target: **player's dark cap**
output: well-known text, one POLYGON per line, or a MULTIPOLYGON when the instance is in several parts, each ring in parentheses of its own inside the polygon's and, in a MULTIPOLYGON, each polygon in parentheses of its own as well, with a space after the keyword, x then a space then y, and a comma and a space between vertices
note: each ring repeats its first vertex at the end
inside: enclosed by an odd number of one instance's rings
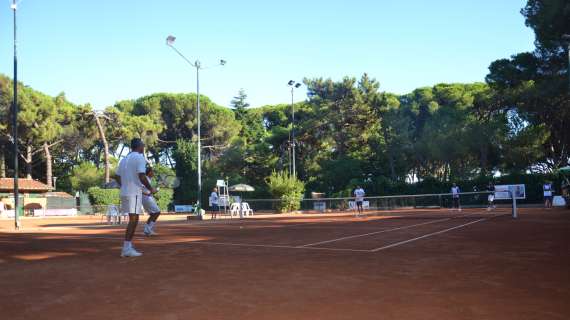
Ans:
POLYGON ((138 149, 140 147, 144 147, 145 145, 143 141, 139 138, 132 138, 130 146, 132 151, 133 150, 138 149))

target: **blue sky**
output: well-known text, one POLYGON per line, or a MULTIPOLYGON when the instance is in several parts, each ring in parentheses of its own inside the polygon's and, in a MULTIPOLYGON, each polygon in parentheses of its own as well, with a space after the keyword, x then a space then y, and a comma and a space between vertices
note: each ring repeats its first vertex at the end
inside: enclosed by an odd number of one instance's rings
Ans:
MULTIPOLYGON (((199 58, 203 64, 216 64, 221 57, 229 62, 225 67, 203 71, 201 78, 201 92, 219 104, 227 106, 240 88, 245 88, 252 106, 289 102, 291 98, 286 84, 288 80, 318 77, 340 79, 345 76, 359 76, 365 72, 380 81, 382 90, 398 93, 406 93, 418 87, 444 82, 464 82, 483 81, 490 62, 519 52, 532 50, 534 37, 519 12, 526 2, 522 0, 401 0, 357 0, 271 1, 245 0, 241 1, 141 0, 22 0, 18 12, 19 61, 19 79, 34 88, 52 95, 63 91, 75 103, 90 103, 96 108, 103 108, 123 99, 135 98, 156 92, 195 92, 195 72, 164 43, 168 34, 177 36, 177 48, 192 60, 199 58)), ((0 0, 0 73, 12 75, 12 21, 9 0, 0 0)), ((295 100, 305 99, 305 92, 301 89, 295 100)))

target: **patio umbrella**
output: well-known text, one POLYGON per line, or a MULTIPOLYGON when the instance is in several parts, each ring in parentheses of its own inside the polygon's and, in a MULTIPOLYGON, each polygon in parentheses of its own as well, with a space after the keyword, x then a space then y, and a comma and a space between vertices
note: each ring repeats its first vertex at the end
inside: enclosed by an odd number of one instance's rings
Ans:
POLYGON ((566 166, 561 168, 560 167, 559 172, 564 173, 570 173, 570 166, 566 166))
POLYGON ((246 184, 235 184, 237 185, 230 186, 228 190, 232 192, 252 192, 256 190, 251 186, 246 184))
MULTIPOLYGON (((235 184, 237 185, 230 186, 228 189, 228 191, 233 192, 252 192, 256 190, 251 186, 246 184, 235 184)), ((240 196, 240 218, 243 218, 243 209, 241 201, 242 201, 240 196)))

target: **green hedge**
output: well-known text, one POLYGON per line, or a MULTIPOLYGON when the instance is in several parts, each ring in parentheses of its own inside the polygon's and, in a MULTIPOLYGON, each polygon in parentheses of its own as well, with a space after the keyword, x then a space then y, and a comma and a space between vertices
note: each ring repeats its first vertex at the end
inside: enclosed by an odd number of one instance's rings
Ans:
POLYGON ((162 212, 170 211, 168 210, 171 209, 171 205, 173 201, 173 197, 174 193, 172 189, 160 189, 157 194, 157 203, 162 212))
POLYGON ((118 205, 120 202, 120 189, 103 189, 99 187, 92 187, 88 189, 88 193, 92 204, 95 205, 118 205))
MULTIPOLYGON (((118 205, 120 202, 120 191, 117 189, 103 189, 99 187, 92 187, 88 189, 88 193, 91 201, 93 205, 118 205)), ((157 195, 157 203, 162 211, 168 211, 170 205, 171 205, 173 197, 173 189, 160 189, 157 195)))

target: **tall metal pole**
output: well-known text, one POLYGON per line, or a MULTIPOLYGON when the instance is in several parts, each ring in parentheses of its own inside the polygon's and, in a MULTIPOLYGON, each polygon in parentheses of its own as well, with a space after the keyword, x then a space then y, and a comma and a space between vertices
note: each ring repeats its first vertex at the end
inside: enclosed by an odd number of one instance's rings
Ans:
MULTIPOLYGON (((197 151, 198 173, 198 196, 197 205, 199 209, 201 209, 202 191, 202 171, 201 148, 201 121, 200 98, 200 90, 199 79, 200 69, 202 68, 201 64, 199 60, 197 60, 193 63, 188 59, 179 51, 173 45, 176 39, 174 36, 171 35, 166 38, 166 44, 170 47, 181 57, 189 64, 196 69, 197 93, 197 124, 198 128, 197 133, 198 138, 197 145, 198 149, 197 151)), ((222 66, 226 64, 225 60, 221 59, 219 65, 222 66)))
POLYGON ((291 96, 292 116, 292 169, 293 177, 296 177, 295 149, 296 145, 295 138, 295 119, 294 98, 294 87, 291 87, 291 96))
POLYGON ((563 43, 566 42, 566 52, 568 55, 568 93, 570 93, 570 34, 564 34, 563 33, 562 38, 563 43))
POLYGON ((12 114, 13 146, 14 168, 14 205, 15 225, 15 229, 19 230, 21 226, 19 218, 19 197, 18 174, 19 171, 18 166, 18 127, 18 116, 17 87, 17 46, 16 17, 17 5, 16 0, 13 0, 11 7, 13 11, 13 27, 14 35, 13 33, 14 42, 13 81, 13 110, 12 114))
POLYGON ((198 128, 197 132, 198 138, 198 152, 197 156, 198 166, 198 208, 201 209, 202 191, 202 182, 201 165, 202 167, 201 160, 201 122, 200 99, 200 93, 199 78, 200 62, 197 60, 195 63, 196 70, 197 84, 197 116, 198 128))
POLYGON ((563 36, 562 34, 562 39, 563 43, 565 42, 567 46, 568 65, 567 68, 568 66, 567 74, 568 72, 568 90, 570 94, 570 34, 564 34, 563 36))

